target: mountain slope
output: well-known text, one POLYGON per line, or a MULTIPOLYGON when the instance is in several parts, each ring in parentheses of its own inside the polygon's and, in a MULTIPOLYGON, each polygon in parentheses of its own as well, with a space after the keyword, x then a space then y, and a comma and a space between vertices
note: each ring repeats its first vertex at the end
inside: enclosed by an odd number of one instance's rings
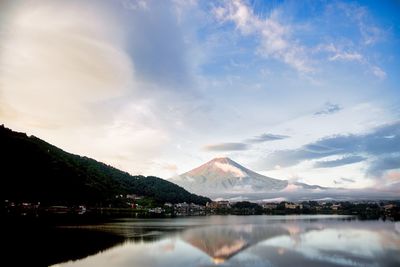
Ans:
POLYGON ((109 203, 119 194, 135 194, 148 196, 161 203, 166 202, 176 203, 185 201, 204 205, 210 199, 195 195, 172 183, 156 177, 132 176, 127 173, 92 159, 68 153, 33 136, 28 137, 26 134, 15 132, 0 125, 0 160, 1 164, 0 199, 39 201, 46 203, 83 203, 101 205, 109 203))
POLYGON ((278 191, 287 187, 289 181, 271 178, 261 175, 246 168, 228 158, 216 158, 190 171, 170 179, 173 182, 193 192, 205 194, 209 196, 211 195, 229 193, 249 193, 271 191, 278 191))
POLYGON ((264 201, 268 202, 316 200, 340 200, 344 201, 349 200, 394 199, 398 199, 398 192, 395 187, 392 191, 383 192, 371 188, 359 189, 352 189, 325 187, 298 182, 293 182, 286 180, 281 180, 263 176, 248 169, 228 158, 216 158, 194 169, 169 180, 192 192, 209 197, 213 199, 225 199, 233 201, 243 200, 252 201, 264 201))

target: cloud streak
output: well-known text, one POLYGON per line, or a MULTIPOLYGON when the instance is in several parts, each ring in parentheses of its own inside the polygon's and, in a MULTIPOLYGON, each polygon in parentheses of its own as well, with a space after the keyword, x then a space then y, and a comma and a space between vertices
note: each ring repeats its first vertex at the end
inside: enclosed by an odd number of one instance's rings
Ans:
POLYGON ((248 140, 251 143, 260 143, 270 141, 281 140, 289 138, 289 136, 285 135, 281 135, 266 133, 255 137, 248 140))
POLYGON ((396 168, 400 168, 398 154, 400 150, 400 122, 382 126, 369 133, 357 135, 356 134, 340 135, 325 138, 312 143, 307 144, 297 149, 287 150, 279 150, 272 153, 259 162, 260 166, 270 169, 277 165, 284 167, 292 166, 304 161, 324 158, 330 156, 341 156, 339 160, 323 161, 316 162, 314 166, 320 168, 327 168, 350 164, 366 160, 366 158, 371 159, 370 167, 368 173, 376 175, 381 173, 385 170, 396 168))
POLYGON ((347 156, 336 160, 322 161, 318 161, 314 164, 314 168, 329 168, 336 167, 340 166, 347 165, 360 162, 366 160, 366 158, 361 156, 347 156))
POLYGON ((396 169, 400 169, 400 153, 393 153, 395 154, 383 156, 376 159, 372 162, 367 171, 368 174, 374 176, 374 177, 378 177, 382 176, 385 171, 390 170, 396 169))
POLYGON ((314 115, 325 115, 332 114, 338 112, 342 109, 338 104, 334 104, 329 102, 327 102, 321 110, 314 113, 314 115))
POLYGON ((218 143, 220 144, 217 144, 207 145, 202 148, 206 151, 241 151, 246 150, 248 149, 248 145, 244 143, 218 143))
POLYGON ((272 134, 268 133, 265 133, 258 136, 245 140, 242 142, 237 142, 213 144, 204 146, 203 149, 206 151, 240 151, 247 150, 251 149, 252 145, 255 144, 267 142, 272 141, 281 140, 289 138, 289 136, 283 135, 272 134))

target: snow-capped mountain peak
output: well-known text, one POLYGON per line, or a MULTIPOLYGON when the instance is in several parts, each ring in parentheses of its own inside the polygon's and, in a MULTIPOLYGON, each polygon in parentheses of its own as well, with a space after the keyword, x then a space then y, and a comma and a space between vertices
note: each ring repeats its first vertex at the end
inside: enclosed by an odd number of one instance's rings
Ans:
POLYGON ((190 171, 173 178, 170 181, 174 182, 192 192, 204 195, 210 195, 230 193, 245 193, 271 191, 281 190, 287 186, 288 182, 284 180, 280 180, 264 176, 254 172, 244 167, 227 157, 223 157, 221 158, 216 158, 190 171))

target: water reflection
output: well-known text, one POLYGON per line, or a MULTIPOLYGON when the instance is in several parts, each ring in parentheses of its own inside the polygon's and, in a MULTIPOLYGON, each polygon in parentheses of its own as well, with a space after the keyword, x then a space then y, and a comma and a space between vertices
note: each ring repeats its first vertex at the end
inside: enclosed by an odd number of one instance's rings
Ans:
POLYGON ((81 259, 108 249, 116 245, 124 242, 125 238, 114 234, 100 231, 93 231, 81 229, 58 229, 48 225, 42 226, 32 226, 24 224, 22 225, 16 225, 12 226, 6 225, 1 228, 2 254, 2 261, 10 266, 48 266, 60 262, 81 259))
POLYGON ((211 216, 173 219, 145 220, 131 219, 119 220, 104 224, 61 227, 60 229, 72 231, 76 230, 111 234, 117 236, 123 237, 125 241, 112 243, 108 249, 103 250, 79 260, 60 263, 53 266, 72 266, 76 267, 101 266, 116 266, 120 267, 131 266, 149 267, 166 266, 282 266, 400 266, 400 238, 399 225, 392 222, 372 221, 358 221, 348 217, 332 216, 319 217, 313 216, 211 216))
POLYGON ((241 225, 224 225, 212 226, 190 229, 189 229, 181 234, 180 239, 201 250, 213 259, 213 262, 218 264, 224 262, 235 255, 248 248, 262 241, 274 237, 289 234, 286 229, 272 225, 270 226, 247 224, 243 224, 241 225))

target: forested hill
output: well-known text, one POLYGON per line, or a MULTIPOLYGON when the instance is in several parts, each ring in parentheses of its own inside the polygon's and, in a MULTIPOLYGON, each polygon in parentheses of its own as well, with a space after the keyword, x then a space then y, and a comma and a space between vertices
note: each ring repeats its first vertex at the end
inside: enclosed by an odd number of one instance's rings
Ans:
POLYGON ((12 131, 0 124, 0 178, 0 199, 4 199, 31 201, 39 201, 50 204, 62 203, 66 204, 85 203, 89 205, 105 205, 114 200, 116 195, 125 194, 136 194, 150 197, 159 203, 169 202, 173 203, 186 202, 192 202, 198 204, 204 204, 211 199, 192 194, 180 187, 168 181, 155 177, 134 176, 110 166, 92 159, 68 153, 36 137, 12 131))

